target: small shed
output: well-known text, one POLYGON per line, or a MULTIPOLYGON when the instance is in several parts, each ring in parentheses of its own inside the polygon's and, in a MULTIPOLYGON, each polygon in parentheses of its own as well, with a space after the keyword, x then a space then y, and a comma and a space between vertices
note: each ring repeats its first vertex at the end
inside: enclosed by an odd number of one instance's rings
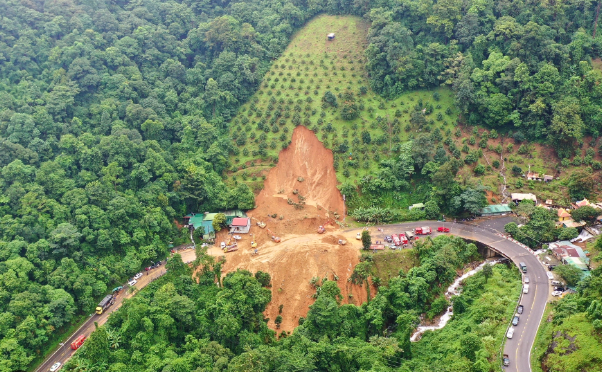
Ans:
POLYGON ((535 195, 531 193, 512 193, 511 196, 512 201, 516 202, 517 203, 524 200, 533 200, 537 205, 537 200, 535 195))
POLYGON ((549 175, 544 175, 543 179, 545 183, 546 182, 549 182, 553 180, 553 176, 549 175))
POLYGON ((233 233, 249 233, 251 225, 250 218, 242 217, 236 217, 238 218, 234 218, 230 226, 230 232, 233 233))
POLYGON ((415 204, 414 204, 410 206, 409 205, 409 210, 415 209, 413 208, 419 209, 421 210, 425 208, 425 205, 422 203, 417 203, 415 204))
POLYGON ((489 205, 482 209, 481 212, 481 216, 492 216, 501 215, 512 212, 511 208, 506 204, 500 204, 496 205, 489 205))
POLYGON ((335 33, 329 33, 327 36, 328 40, 334 40, 335 38, 335 33))

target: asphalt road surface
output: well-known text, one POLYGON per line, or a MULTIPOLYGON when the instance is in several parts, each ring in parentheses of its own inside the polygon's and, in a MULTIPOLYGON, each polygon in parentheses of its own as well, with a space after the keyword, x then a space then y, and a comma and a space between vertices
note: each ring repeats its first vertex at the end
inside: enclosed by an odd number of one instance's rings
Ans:
MULTIPOLYGON (((65 341, 59 346, 57 350, 46 359, 35 371, 40 372, 48 371, 54 363, 59 362, 64 365, 67 360, 72 356, 75 351, 71 349, 70 345, 75 339, 81 335, 88 337, 96 329, 95 322, 99 326, 103 325, 107 320, 110 314, 117 310, 121 306, 124 299, 132 297, 135 293, 128 293, 126 284, 123 289, 118 295, 113 305, 100 315, 94 314, 74 333, 65 341)), ((145 287, 155 279, 159 277, 165 273, 165 266, 163 265, 147 272, 143 271, 143 276, 137 280, 135 287, 139 290, 145 287)), ((191 261, 195 259, 195 250, 188 250, 184 252, 180 252, 182 256, 182 260, 185 262, 191 261)))
MULTIPOLYGON (((530 280, 528 293, 522 295, 520 303, 525 307, 515 331, 512 339, 506 339, 503 353, 509 355, 510 361, 510 366, 503 368, 507 371, 518 372, 531 372, 530 356, 535 337, 545 309, 550 286, 545 268, 539 261, 535 255, 520 245, 498 235, 495 231, 477 226, 450 222, 444 222, 423 221, 390 225, 376 226, 370 229, 373 236, 372 240, 383 240, 384 236, 393 233, 400 233, 417 227, 428 226, 433 230, 442 225, 451 229, 450 233, 463 238, 481 242, 495 249, 510 259, 518 266, 518 262, 524 262, 527 267, 527 276, 530 280), (381 228, 382 232, 376 229, 381 228)), ((432 235, 439 235, 436 231, 432 235)))

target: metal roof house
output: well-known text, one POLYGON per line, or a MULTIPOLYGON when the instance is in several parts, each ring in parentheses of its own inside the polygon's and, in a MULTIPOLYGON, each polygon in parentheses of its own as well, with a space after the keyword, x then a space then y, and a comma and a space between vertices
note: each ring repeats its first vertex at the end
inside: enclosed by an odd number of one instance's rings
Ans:
POLYGON ((226 211, 222 212, 226 217, 226 225, 231 225, 234 219, 240 217, 246 217, 246 214, 243 212, 239 210, 229 210, 231 211, 226 211))
POLYGON ((230 226, 230 232, 233 233, 249 233, 251 225, 251 223, 250 218, 242 217, 236 217, 238 218, 234 218, 230 226))
POLYGON ((481 216, 490 216, 501 215, 512 212, 511 208, 506 204, 500 204, 496 205, 491 205, 484 207, 481 211, 481 216))
POLYGON ((409 210, 411 210, 415 208, 420 209, 421 209, 421 210, 425 208, 425 205, 422 203, 417 203, 415 204, 414 204, 410 206, 409 205, 409 210))

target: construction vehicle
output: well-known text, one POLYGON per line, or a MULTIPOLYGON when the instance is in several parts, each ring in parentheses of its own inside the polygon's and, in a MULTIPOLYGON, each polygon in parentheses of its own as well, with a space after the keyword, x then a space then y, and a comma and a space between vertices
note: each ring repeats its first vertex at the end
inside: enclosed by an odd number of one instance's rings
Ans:
POLYGON ((277 236, 269 229, 267 229, 270 236, 272 240, 273 241, 277 243, 279 243, 281 240, 281 238, 277 236))
POLYGON ((432 233, 431 228, 426 226, 427 227, 419 227, 415 229, 416 235, 429 235, 432 233))
POLYGON ((346 245, 346 240, 340 239, 338 241, 339 246, 340 245, 346 245))
POLYGON ((438 227, 437 231, 440 232, 449 233, 450 231, 450 229, 448 228, 442 227, 438 227))
POLYGON ((257 246, 257 242, 253 241, 251 243, 251 248, 256 248, 257 246))
POLYGON ((115 296, 111 294, 104 297, 102 301, 100 302, 96 308, 96 314, 100 315, 108 308, 114 304, 115 300, 115 296))
POLYGON ((256 222, 256 225, 261 228, 264 229, 266 226, 267 225, 263 222, 260 221, 256 222))
POLYGON ((84 335, 80 335, 78 338, 71 343, 71 349, 76 350, 80 347, 81 347, 85 340, 86 340, 86 336, 84 335))
POLYGON ((326 231, 325 230, 324 226, 319 226, 318 230, 318 234, 322 234, 326 231))

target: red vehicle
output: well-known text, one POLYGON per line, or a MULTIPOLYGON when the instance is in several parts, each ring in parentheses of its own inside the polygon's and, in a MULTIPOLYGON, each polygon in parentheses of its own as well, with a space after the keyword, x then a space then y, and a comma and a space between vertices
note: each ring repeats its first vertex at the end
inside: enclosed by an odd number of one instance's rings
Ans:
POLYGON ((432 232, 430 227, 420 227, 416 228, 416 234, 419 235, 430 235, 431 233, 432 232))
POLYGON ((450 229, 448 228, 442 227, 438 227, 437 231, 440 232, 449 233, 450 231, 450 229))
POLYGON ((401 241, 399 237, 399 236, 395 235, 397 234, 392 234, 392 238, 395 246, 399 246, 401 245, 401 241))
POLYGON ((71 343, 71 349, 76 350, 80 347, 81 347, 85 340, 86 340, 86 336, 82 335, 81 334, 78 338, 71 343))
POLYGON ((409 242, 405 234, 399 234, 399 238, 401 242, 402 245, 407 245, 409 242))

